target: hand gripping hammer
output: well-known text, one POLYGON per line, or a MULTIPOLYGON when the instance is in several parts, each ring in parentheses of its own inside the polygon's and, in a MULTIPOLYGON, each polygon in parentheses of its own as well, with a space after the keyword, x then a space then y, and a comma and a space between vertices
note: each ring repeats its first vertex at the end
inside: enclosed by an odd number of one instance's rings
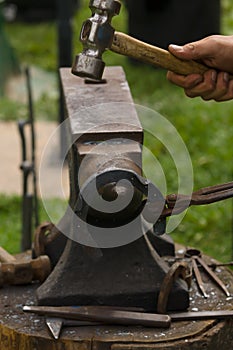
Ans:
POLYGON ((83 52, 76 56, 72 69, 72 74, 97 80, 101 80, 105 65, 102 59, 102 55, 107 48, 115 52, 144 62, 152 65, 170 70, 179 74, 186 75, 193 73, 197 73, 202 74, 210 68, 195 61, 185 61, 177 58, 168 51, 145 43, 120 32, 115 32, 114 28, 111 25, 112 18, 120 13, 121 4, 119 0, 90 0, 89 6, 92 12, 92 16, 83 23, 80 35, 80 40, 83 45, 83 52))

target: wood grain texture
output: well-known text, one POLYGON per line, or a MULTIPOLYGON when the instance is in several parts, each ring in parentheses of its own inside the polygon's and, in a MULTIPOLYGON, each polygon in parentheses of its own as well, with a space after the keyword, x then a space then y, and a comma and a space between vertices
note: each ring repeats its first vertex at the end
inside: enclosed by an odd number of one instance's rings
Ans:
POLYGON ((169 70, 179 74, 186 75, 194 73, 202 74, 210 68, 195 61, 185 61, 178 58, 173 55, 168 51, 145 43, 129 36, 123 33, 115 32, 112 45, 111 50, 117 53, 122 54, 149 64, 169 70))

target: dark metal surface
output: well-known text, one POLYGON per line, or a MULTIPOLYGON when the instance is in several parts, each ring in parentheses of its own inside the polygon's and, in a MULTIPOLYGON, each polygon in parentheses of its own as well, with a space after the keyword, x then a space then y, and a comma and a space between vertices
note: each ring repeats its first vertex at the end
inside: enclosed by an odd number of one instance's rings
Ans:
POLYGON ((84 52, 76 56, 72 68, 72 73, 79 76, 91 78, 97 80, 101 80, 105 64, 102 60, 102 54, 106 49, 111 47, 114 31, 114 29, 111 25, 111 18, 119 13, 121 5, 120 1, 116 0, 101 1, 99 0, 90 0, 89 6, 92 12, 92 16, 86 21, 83 24, 80 36, 80 41, 83 43, 84 52))
POLYGON ((221 263, 212 263, 207 265, 213 269, 216 269, 218 267, 222 267, 227 266, 225 267, 230 266, 228 267, 232 266, 231 267, 233 266, 233 261, 229 261, 231 262, 221 263))
MULTIPOLYGON (((156 310, 159 291, 160 291, 161 283, 165 277, 169 267, 164 263, 162 258, 154 251, 151 250, 143 237, 134 242, 124 246, 115 248, 107 249, 86 248, 76 243, 68 241, 64 252, 59 262, 52 273, 44 283, 37 291, 37 297, 39 305, 48 305, 52 306, 67 305, 102 305, 143 307, 147 310, 156 310), (67 286, 61 289, 61 285, 67 286)), ((174 284, 168 299, 167 309, 171 311, 188 309, 189 304, 189 294, 185 282, 181 280, 177 280, 174 284)))
MULTIPOLYGON (((148 222, 155 223, 157 211, 161 213, 165 201, 160 191, 150 182, 131 170, 124 170, 124 168, 115 169, 106 167, 100 174, 94 174, 80 191, 77 203, 78 208, 75 208, 75 213, 80 217, 89 222, 93 219, 95 224, 106 226, 108 225, 116 227, 119 225, 123 225, 137 218, 145 208, 143 215, 148 222), (98 194, 102 196, 105 200, 112 201, 119 196, 117 189, 118 181, 127 180, 124 186, 121 186, 120 191, 120 195, 127 197, 129 190, 129 183, 133 186, 134 192, 130 203, 127 207, 120 211, 116 211, 113 218, 112 213, 105 213, 100 207, 99 211, 92 209, 91 203, 95 204, 97 200, 94 195, 95 188, 97 188, 98 194), (153 203, 153 207, 156 207, 156 212, 152 214, 148 215, 147 208, 147 203, 153 203), (89 204, 86 203, 85 198, 89 198, 89 204), (147 199, 142 200, 143 197, 147 199)), ((156 233, 161 235, 165 232, 163 231, 156 233)))
POLYGON ((146 327, 151 327, 166 328, 170 327, 171 318, 167 315, 164 315, 147 313, 131 311, 125 311, 117 309, 111 308, 107 308, 99 306, 81 306, 76 308, 74 307, 44 307, 24 306, 23 311, 26 312, 32 312, 41 315, 57 317, 62 317, 62 318, 86 321, 90 321, 99 322, 107 324, 134 325, 140 325, 146 327))
POLYGON ((201 311, 189 312, 175 313, 169 314, 171 318, 172 321, 192 321, 205 320, 214 319, 216 320, 233 319, 233 310, 209 310, 207 311, 201 311))

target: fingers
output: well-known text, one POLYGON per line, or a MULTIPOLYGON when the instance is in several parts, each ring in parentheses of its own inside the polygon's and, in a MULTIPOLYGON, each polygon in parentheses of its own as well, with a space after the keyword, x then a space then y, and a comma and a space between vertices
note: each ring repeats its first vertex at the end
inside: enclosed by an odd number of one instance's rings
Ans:
MULTIPOLYGON (((219 101, 225 97, 228 93, 230 89, 229 79, 229 75, 226 73, 222 72, 218 74, 216 72, 212 71, 212 72, 208 74, 206 72, 204 83, 203 81, 202 86, 197 87, 197 95, 195 96, 201 96, 203 100, 212 100, 219 101)), ((186 90, 186 94, 188 93, 186 90)))
POLYGON ((215 70, 209 70, 202 76, 195 74, 184 76, 178 75, 172 72, 168 72, 167 75, 168 80, 177 85, 184 88, 185 92, 187 96, 192 98, 200 96, 204 100, 226 101, 233 98, 233 80, 229 80, 229 74, 224 72, 217 73, 215 70))
POLYGON ((177 74, 173 72, 169 71, 167 73, 167 79, 172 83, 181 87, 185 89, 191 89, 204 80, 204 78, 202 75, 198 74, 191 74, 187 76, 177 74))
POLYGON ((225 94, 223 94, 223 95, 216 98, 214 99, 219 102, 226 101, 233 99, 233 80, 229 80, 228 84, 228 88, 225 94))
POLYGON ((200 96, 204 99, 206 100, 211 99, 212 94, 214 97, 214 93, 218 93, 216 92, 217 84, 217 75, 216 71, 212 70, 208 70, 203 76, 203 81, 199 84, 198 84, 194 87, 189 87, 185 89, 185 92, 187 96, 192 98, 195 97, 200 96))
POLYGON ((225 101, 233 98, 233 86, 232 81, 229 80, 229 75, 224 72, 220 72, 218 75, 217 72, 213 70, 208 70, 204 75, 204 80, 199 84, 193 87, 189 87, 184 90, 187 96, 192 98, 200 96, 205 101, 211 100, 220 101, 225 101))

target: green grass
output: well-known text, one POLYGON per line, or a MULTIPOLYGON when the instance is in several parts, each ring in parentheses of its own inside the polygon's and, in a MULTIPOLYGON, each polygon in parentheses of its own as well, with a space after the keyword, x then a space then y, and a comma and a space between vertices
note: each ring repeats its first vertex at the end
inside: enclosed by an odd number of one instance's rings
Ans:
MULTIPOLYGON (((127 58, 107 51, 104 56, 107 65, 119 65, 124 67, 135 102, 140 105, 148 107, 158 112, 174 125, 178 132, 182 137, 192 158, 194 177, 194 189, 225 182, 232 180, 233 168, 232 156, 233 114, 233 102, 218 103, 214 102, 205 102, 200 99, 190 99, 186 97, 181 89, 169 83, 166 79, 166 72, 144 65, 131 65, 127 58)), ((185 245, 196 246, 222 261, 230 260, 232 251, 232 199, 207 206, 190 208, 182 222, 173 234, 175 240, 185 245)), ((57 69, 56 30, 56 24, 51 22, 42 24, 34 24, 14 23, 6 25, 6 31, 21 63, 38 66, 55 74, 57 69)), ((20 199, 16 198, 0 197, 0 208, 5 208, 0 230, 0 244, 13 245, 12 250, 16 249, 14 238, 20 231, 19 216, 15 217, 20 199), (5 207, 9 208, 8 213, 5 207)), ((146 145, 154 152, 162 166, 166 175, 167 187, 167 193, 177 192, 176 170, 166 150, 156 142, 146 138, 146 145)), ((28 112, 26 106, 3 98, 0 102, 0 119, 20 119, 28 112)), ((36 103, 36 118, 56 118, 56 101, 50 97, 45 96, 36 103)), ((90 15, 86 0, 85 0, 81 9, 76 15, 73 21, 74 33, 74 55, 82 50, 78 38, 82 21, 90 15)), ((233 31, 233 5, 231 0, 222 0, 222 33, 230 35, 233 31)), ((127 13, 123 7, 121 14, 114 19, 114 25, 119 30, 126 31, 127 13)), ((150 127, 156 131, 156 126, 152 117, 150 127)))
POLYGON ((54 22, 45 23, 41 24, 31 24, 23 23, 15 22, 17 23, 6 24, 6 31, 12 45, 15 49, 20 62, 31 64, 41 67, 45 69, 54 71, 57 66, 56 31, 56 27, 54 22))
POLYGON ((27 109, 26 105, 21 103, 22 102, 13 101, 5 97, 2 97, 0 100, 0 120, 7 121, 11 121, 15 120, 24 119, 27 114, 27 109))
MULTIPOLYGON (((6 97, 2 97, 0 100, 0 121, 16 121, 22 119, 28 119, 28 108, 27 104, 12 100, 6 97)), ((58 121, 58 101, 57 99, 44 94, 36 101, 34 101, 34 116, 36 120, 43 120, 58 121)))
POLYGON ((9 250, 9 252, 14 253, 19 252, 20 240, 20 229, 21 231, 20 222, 20 197, 9 197, 4 195, 0 195, 0 211, 1 215, 0 228, 0 245, 9 250))
MULTIPOLYGON (((20 249, 21 233, 21 198, 17 196, 7 196, 3 194, 0 194, 0 213, 1 217, 0 224, 0 245, 6 249, 13 254, 17 253, 20 249)), ((46 203, 47 207, 53 210, 53 217, 56 217, 58 220, 64 213, 64 201, 60 199, 55 198, 53 199, 49 199, 46 203)), ((41 201, 39 201, 39 216, 41 222, 49 221, 49 217, 46 212, 41 201)))

